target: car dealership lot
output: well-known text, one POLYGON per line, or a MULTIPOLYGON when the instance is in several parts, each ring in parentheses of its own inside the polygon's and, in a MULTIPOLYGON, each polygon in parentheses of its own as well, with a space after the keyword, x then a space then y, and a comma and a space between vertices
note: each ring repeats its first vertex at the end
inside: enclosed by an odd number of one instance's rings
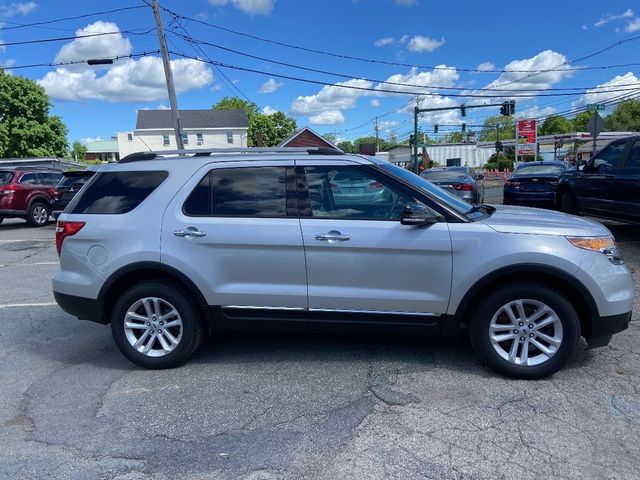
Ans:
MULTIPOLYGON (((174 370, 148 371, 132 366, 116 349, 108 327, 76 320, 54 304, 49 281, 57 266, 52 225, 37 229, 26 228, 20 220, 6 220, 0 227, 0 354, 2 361, 0 399, 0 478, 253 478, 534 478, 554 476, 573 478, 634 478, 640 470, 640 345, 639 305, 636 300, 632 325, 601 350, 580 350, 572 364, 549 380, 530 382, 501 379, 477 362, 466 342, 339 335, 229 335, 209 341, 186 366, 174 370)), ((640 227, 610 224, 637 283, 640 287, 640 227)))

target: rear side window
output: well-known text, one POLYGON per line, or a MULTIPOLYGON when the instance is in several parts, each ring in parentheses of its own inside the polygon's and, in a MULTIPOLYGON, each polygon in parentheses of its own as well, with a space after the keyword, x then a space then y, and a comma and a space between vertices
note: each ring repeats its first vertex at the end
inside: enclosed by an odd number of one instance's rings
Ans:
POLYGON ((65 213, 80 214, 122 214, 130 212, 143 202, 168 176, 168 171, 125 171, 123 172, 109 172, 97 173, 83 191, 73 199, 65 209, 65 213))
MULTIPOLYGON (((186 215, 193 216, 264 217, 283 217, 287 215, 287 176, 285 167, 247 167, 242 168, 215 169, 207 174, 189 196, 184 205, 183 210, 186 215)), ((291 189, 295 188, 292 178, 291 189)), ((290 197, 295 196, 294 192, 290 197)))
POLYGON ((13 177, 13 172, 4 171, 0 171, 0 185, 6 185, 10 183, 13 177))
POLYGON ((85 175, 64 176, 60 181, 57 186, 59 187, 80 186, 84 185, 92 176, 94 174, 89 174, 85 175))

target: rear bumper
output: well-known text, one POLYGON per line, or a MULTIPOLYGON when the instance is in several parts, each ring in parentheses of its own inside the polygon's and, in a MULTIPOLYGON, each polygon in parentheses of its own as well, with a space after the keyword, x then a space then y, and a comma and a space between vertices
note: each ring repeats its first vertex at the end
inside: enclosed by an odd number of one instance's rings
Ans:
POLYGON ((622 314, 610 316, 598 317, 592 319, 589 332, 586 332, 586 336, 588 348, 595 348, 607 345, 611 339, 613 334, 618 333, 628 328, 632 313, 630 310, 629 312, 622 314))
POLYGON ((87 320, 103 324, 109 323, 105 317, 100 303, 97 299, 93 299, 65 294, 54 291, 54 298, 58 305, 66 312, 82 320, 87 320))
POLYGON ((504 191, 503 198, 503 203, 507 205, 538 206, 542 205, 553 206, 555 205, 555 192, 516 192, 504 191))

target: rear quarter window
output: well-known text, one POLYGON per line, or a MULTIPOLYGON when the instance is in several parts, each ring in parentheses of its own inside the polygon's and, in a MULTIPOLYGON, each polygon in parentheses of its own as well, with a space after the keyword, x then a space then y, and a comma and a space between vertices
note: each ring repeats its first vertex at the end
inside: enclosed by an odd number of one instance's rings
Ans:
POLYGON ((168 176, 168 171, 123 171, 121 172, 105 172, 97 173, 79 194, 69 203, 64 213, 81 214, 124 214, 130 212, 141 204, 168 176))
POLYGON ((0 171, 0 185, 6 185, 10 183, 13 177, 13 172, 4 171, 0 171))

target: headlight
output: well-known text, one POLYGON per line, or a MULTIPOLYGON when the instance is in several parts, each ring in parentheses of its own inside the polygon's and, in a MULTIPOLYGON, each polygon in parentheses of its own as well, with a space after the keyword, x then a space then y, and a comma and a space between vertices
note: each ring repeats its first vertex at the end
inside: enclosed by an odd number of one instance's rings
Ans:
POLYGON ((568 241, 578 248, 598 252, 604 254, 613 264, 618 265, 622 264, 623 262, 613 236, 586 237, 566 237, 568 241))

